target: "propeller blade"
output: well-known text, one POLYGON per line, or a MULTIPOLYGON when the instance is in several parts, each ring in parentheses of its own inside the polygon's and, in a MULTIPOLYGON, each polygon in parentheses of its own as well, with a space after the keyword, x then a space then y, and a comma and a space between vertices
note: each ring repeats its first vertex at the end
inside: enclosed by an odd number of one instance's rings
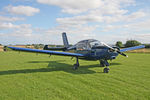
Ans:
POLYGON ((123 56, 128 57, 127 55, 122 52, 120 52, 120 50, 113 48, 105 43, 103 42, 101 42, 102 44, 112 50, 117 52, 118 53, 123 56))
POLYGON ((123 56, 128 57, 128 55, 127 55, 122 52, 120 52, 119 50, 116 52, 123 56))

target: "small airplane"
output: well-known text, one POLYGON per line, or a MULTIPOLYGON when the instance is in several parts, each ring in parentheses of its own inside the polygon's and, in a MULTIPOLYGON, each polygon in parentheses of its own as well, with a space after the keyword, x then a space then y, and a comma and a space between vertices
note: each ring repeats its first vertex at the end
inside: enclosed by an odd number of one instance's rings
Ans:
POLYGON ((74 57, 76 58, 76 62, 73 67, 74 70, 78 69, 79 65, 79 60, 77 59, 91 60, 95 60, 93 61, 99 60, 100 64, 100 66, 105 67, 103 71, 105 72, 103 73, 108 73, 109 71, 109 67, 107 66, 111 65, 108 63, 108 60, 112 60, 116 58, 118 55, 119 54, 123 56, 128 57, 127 55, 122 52, 138 49, 146 47, 143 45, 137 46, 121 49, 118 47, 112 47, 103 42, 97 41, 99 40, 91 39, 83 40, 78 42, 77 44, 70 46, 68 42, 67 36, 65 32, 63 32, 62 35, 64 47, 48 47, 48 45, 45 45, 43 49, 43 50, 36 49, 22 48, 16 47, 12 47, 8 46, 8 48, 9 48, 16 51, 22 51, 27 52, 40 53, 52 55, 69 56, 74 57), (74 53, 68 52, 70 51, 74 51, 74 53), (64 52, 59 52, 62 51, 64 52))

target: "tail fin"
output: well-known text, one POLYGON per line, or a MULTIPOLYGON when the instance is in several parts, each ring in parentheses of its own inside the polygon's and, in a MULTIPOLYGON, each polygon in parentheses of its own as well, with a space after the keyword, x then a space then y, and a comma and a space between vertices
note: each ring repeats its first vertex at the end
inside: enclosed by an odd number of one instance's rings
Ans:
POLYGON ((64 32, 62 33, 63 43, 66 48, 70 47, 69 46, 69 45, 66 33, 64 32))

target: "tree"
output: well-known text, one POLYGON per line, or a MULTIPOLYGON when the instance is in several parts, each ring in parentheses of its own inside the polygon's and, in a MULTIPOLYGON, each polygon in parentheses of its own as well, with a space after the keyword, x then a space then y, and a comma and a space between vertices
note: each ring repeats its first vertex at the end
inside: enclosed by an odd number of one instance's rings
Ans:
POLYGON ((44 44, 32 44, 32 47, 33 45, 35 49, 42 49, 44 46, 44 44))
POLYGON ((125 47, 129 47, 141 45, 141 43, 139 41, 135 40, 130 40, 126 41, 125 47))
POLYGON ((145 48, 150 48, 150 44, 144 44, 145 46, 145 48))
POLYGON ((116 44, 116 46, 121 47, 123 47, 123 45, 121 41, 117 41, 116 44))

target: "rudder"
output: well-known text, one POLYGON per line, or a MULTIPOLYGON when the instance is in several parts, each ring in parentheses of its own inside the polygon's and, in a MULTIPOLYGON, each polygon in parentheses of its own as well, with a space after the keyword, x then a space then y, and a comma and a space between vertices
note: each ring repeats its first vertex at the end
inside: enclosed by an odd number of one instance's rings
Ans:
POLYGON ((69 46, 69 45, 66 33, 64 32, 62 33, 63 43, 66 48, 70 47, 69 46))

